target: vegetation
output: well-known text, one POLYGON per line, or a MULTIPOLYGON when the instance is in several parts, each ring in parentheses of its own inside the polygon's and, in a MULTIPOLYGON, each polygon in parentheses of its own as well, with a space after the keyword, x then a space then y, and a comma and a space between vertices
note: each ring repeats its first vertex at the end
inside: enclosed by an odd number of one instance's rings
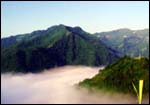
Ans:
POLYGON ((105 65, 111 63, 119 58, 115 52, 113 50, 109 49, 103 44, 94 36, 84 31, 79 27, 74 27, 74 28, 62 25, 57 25, 59 26, 54 26, 49 28, 46 30, 39 31, 35 31, 30 34, 20 35, 8 38, 1 39, 2 43, 1 48, 1 72, 39 72, 45 69, 47 69, 58 66, 67 65, 83 65, 94 66, 105 65))
POLYGON ((140 79, 144 80, 143 94, 144 93, 149 93, 149 58, 145 57, 137 58, 133 58, 126 56, 125 56, 114 63, 110 65, 108 65, 105 69, 101 71, 95 76, 91 79, 87 79, 79 83, 79 85, 84 87, 100 89, 104 89, 114 91, 116 91, 128 93, 135 93, 132 85, 132 81, 134 83, 137 88, 139 83, 138 83, 140 79))
POLYGON ((139 30, 122 29, 117 29, 119 30, 115 30, 108 32, 104 32, 93 34, 99 38, 99 40, 106 44, 107 46, 112 48, 120 52, 122 56, 126 55, 134 57, 141 55, 142 56, 149 56, 149 29, 139 30))

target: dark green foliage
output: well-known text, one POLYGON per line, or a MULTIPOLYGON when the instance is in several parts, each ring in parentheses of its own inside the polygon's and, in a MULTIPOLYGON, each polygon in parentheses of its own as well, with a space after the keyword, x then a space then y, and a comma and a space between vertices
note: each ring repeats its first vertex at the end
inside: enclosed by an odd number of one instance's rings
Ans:
POLYGON ((144 80, 144 87, 143 91, 144 93, 148 93, 149 91, 149 58, 143 58, 145 57, 139 58, 133 58, 126 56, 120 59, 116 62, 112 64, 107 66, 103 71, 101 71, 95 76, 91 79, 87 79, 82 82, 78 83, 82 86, 84 86, 90 88, 95 87, 93 88, 104 89, 113 90, 122 92, 126 92, 133 93, 135 92, 132 85, 132 82, 138 87, 139 80, 142 79, 144 80))
POLYGON ((20 50, 18 50, 16 54, 16 60, 18 68, 18 69, 23 68, 21 69, 26 69, 26 65, 27 67, 26 62, 26 53, 24 51, 20 50))
POLYGON ((25 68, 33 72, 37 72, 43 70, 43 69, 47 69, 53 67, 57 65, 57 66, 61 66, 65 64, 64 58, 63 60, 60 54, 59 56, 59 54, 55 49, 51 48, 48 49, 44 48, 39 48, 37 49, 32 51, 29 58, 28 68, 25 68))
MULTIPOLYGON (((94 36, 91 35, 82 30, 81 28, 77 27, 74 28, 62 25, 58 25, 60 26, 54 26, 46 30, 40 31, 35 31, 30 34, 15 36, 14 37, 15 41, 10 44, 6 43, 10 41, 5 41, 2 46, 1 44, 1 72, 6 72, 10 71, 19 72, 39 72, 45 69, 54 68, 52 67, 67 65, 81 65, 96 66, 109 64, 118 59, 117 55, 113 50, 109 49, 94 36)), ((9 38, 6 39, 9 40, 9 38)))

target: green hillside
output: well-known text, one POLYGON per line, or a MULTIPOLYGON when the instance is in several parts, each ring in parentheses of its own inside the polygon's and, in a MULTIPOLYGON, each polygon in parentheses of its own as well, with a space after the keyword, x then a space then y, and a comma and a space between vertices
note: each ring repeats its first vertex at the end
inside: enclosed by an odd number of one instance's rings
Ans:
POLYGON ((93 66, 106 65, 111 63, 119 58, 115 52, 115 51, 108 48, 95 37, 88 33, 84 31, 79 27, 71 27, 63 25, 56 25, 58 26, 53 26, 47 29, 48 30, 35 31, 29 34, 13 36, 13 37, 1 39, 2 43, 1 46, 1 72, 39 72, 45 69, 47 69, 59 66, 68 65, 82 65, 93 66))
POLYGON ((138 83, 140 79, 143 79, 144 81, 144 85, 143 92, 145 93, 149 93, 149 58, 142 57, 140 58, 133 58, 125 56, 114 63, 110 65, 108 65, 105 69, 101 71, 95 76, 91 79, 87 79, 79 83, 79 85, 85 87, 89 88, 104 89, 114 91, 116 91, 128 93, 133 93, 135 92, 132 85, 132 81, 134 83, 136 87, 138 87, 138 83))

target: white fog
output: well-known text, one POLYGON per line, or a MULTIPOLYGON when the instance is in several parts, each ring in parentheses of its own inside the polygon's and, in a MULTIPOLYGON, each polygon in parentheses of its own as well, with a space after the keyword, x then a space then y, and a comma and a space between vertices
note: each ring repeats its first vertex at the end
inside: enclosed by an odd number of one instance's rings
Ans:
MULTIPOLYGON (((84 89, 79 89, 74 85, 78 83, 86 78, 90 78, 92 77, 100 71, 98 70, 104 68, 102 67, 95 67, 75 66, 64 66, 66 67, 62 67, 49 70, 42 73, 36 74, 18 74, 14 75, 10 74, 1 74, 1 104, 7 104, 5 103, 15 104, 24 103, 28 104, 31 103, 56 104, 81 104, 88 103, 93 104, 100 103, 98 104, 106 103, 110 104, 117 103, 126 103, 128 104, 133 103, 137 103, 137 101, 136 97, 131 96, 123 94, 111 94, 104 92, 92 92, 92 93, 84 89)), ((145 103, 149 103, 149 99, 146 99, 145 103)))

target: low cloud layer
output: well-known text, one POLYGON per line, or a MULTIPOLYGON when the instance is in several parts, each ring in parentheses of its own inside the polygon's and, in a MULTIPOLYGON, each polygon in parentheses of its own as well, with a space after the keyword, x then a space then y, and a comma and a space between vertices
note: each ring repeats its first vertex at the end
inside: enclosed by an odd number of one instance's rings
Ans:
POLYGON ((63 67, 57 68, 37 74, 18 74, 14 75, 10 74, 1 74, 1 102, 2 104, 7 103, 15 103, 13 104, 20 103, 41 103, 45 104, 49 103, 53 104, 58 103, 65 103, 63 104, 72 103, 76 104, 79 103, 129 103, 136 103, 136 97, 132 97, 127 95, 117 94, 114 95, 110 94, 104 92, 92 93, 84 89, 79 89, 74 86, 74 84, 76 84, 80 81, 84 80, 86 78, 90 78, 97 74, 100 68, 100 67, 95 68, 82 66, 67 66, 63 67))

